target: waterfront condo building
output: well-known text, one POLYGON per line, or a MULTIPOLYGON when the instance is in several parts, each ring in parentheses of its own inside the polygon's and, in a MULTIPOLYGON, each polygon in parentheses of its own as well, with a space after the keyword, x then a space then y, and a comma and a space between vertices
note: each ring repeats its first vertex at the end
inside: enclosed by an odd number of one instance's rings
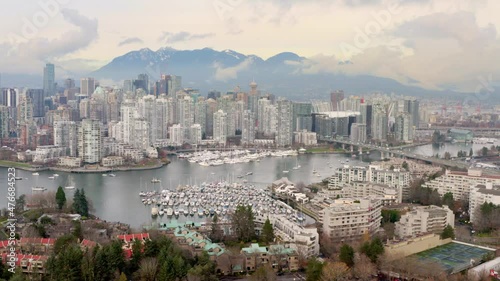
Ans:
POLYGON ((405 238, 414 237, 422 234, 431 233, 441 233, 447 225, 454 227, 454 221, 455 217, 452 211, 446 206, 441 207, 435 206, 420 206, 401 216, 400 221, 395 223, 395 235, 401 238, 405 238))
POLYGON ((94 78, 82 78, 81 81, 80 90, 80 94, 85 96, 90 97, 93 93, 95 89, 95 82, 94 78))
POLYGON ((213 139, 220 144, 224 144, 226 143, 227 133, 227 112, 226 114, 223 110, 219 110, 213 114, 213 139))
POLYGON ((484 184, 479 184, 471 187, 470 194, 469 198, 470 222, 474 222, 476 219, 476 213, 478 209, 482 204, 487 203, 491 203, 500 206, 500 185, 494 185, 490 182, 484 184))
POLYGON ((78 157, 80 157, 84 163, 94 164, 100 162, 102 155, 102 138, 101 125, 99 121, 90 119, 84 119, 81 123, 78 133, 78 157))
POLYGON ((337 199, 328 207, 319 212, 319 221, 322 225, 324 233, 329 236, 329 238, 335 241, 345 241, 356 240, 367 234, 371 235, 375 233, 380 229, 381 219, 382 199, 372 196, 369 197, 356 199, 354 198, 347 198, 337 199))
POLYGON ((483 175, 481 170, 469 169, 468 172, 450 171, 446 170, 445 174, 435 179, 424 184, 423 186, 433 189, 436 189, 441 196, 449 192, 453 194, 453 198, 457 200, 461 199, 468 200, 471 190, 471 188, 480 184, 485 185, 489 183, 496 185, 500 185, 500 176, 483 175))

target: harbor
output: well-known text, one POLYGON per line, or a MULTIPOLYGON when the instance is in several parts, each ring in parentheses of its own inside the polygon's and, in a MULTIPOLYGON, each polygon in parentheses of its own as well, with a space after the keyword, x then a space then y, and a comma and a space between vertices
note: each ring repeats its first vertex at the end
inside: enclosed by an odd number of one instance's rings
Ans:
POLYGON ((210 217, 217 215, 222 221, 226 220, 230 220, 230 214, 234 212, 238 206, 252 207, 254 215, 265 217, 272 214, 277 214, 286 215, 289 220, 301 223, 306 220, 306 216, 299 211, 295 210, 285 203, 272 198, 269 190, 257 188, 253 185, 249 184, 233 183, 222 181, 223 182, 203 183, 200 185, 192 185, 180 186, 174 191, 165 189, 160 191, 141 191, 139 195, 143 204, 151 207, 151 214, 153 218, 165 216, 179 218, 180 216, 191 217, 197 216, 199 218, 210 217))
POLYGON ((260 162, 261 159, 267 157, 278 157, 297 156, 299 153, 295 150, 287 150, 283 151, 279 150, 275 151, 270 151, 266 150, 260 151, 240 150, 220 151, 211 151, 205 150, 199 152, 180 154, 177 157, 181 159, 185 158, 191 163, 197 163, 202 166, 217 166, 227 164, 232 164, 247 163, 255 161, 256 162, 260 162))

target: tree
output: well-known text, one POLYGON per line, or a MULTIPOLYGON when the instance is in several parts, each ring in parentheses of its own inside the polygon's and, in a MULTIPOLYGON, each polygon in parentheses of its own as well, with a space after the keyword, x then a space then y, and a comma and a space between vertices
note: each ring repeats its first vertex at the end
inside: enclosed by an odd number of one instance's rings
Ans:
POLYGON ((355 252, 353 248, 349 245, 347 244, 343 244, 340 249, 339 260, 344 263, 349 267, 352 267, 354 264, 354 260, 355 252))
POLYGON ((500 227, 500 220, 497 218, 500 217, 500 206, 494 204, 490 202, 485 202, 476 209, 470 211, 474 211, 474 224, 479 231, 485 232, 489 232, 500 227))
POLYGON ((269 219, 270 218, 267 218, 263 226, 262 232, 261 239, 264 243, 270 243, 274 241, 275 236, 273 227, 269 219))
POLYGON ((313 258, 308 261, 306 269, 306 281, 319 281, 321 277, 321 275, 323 268, 323 263, 319 261, 315 258, 313 258))
POLYGON ((82 209, 81 205, 80 196, 80 189, 76 189, 75 194, 74 192, 73 203, 72 208, 75 213, 80 214, 82 209))
POLYGON ((73 211, 76 213, 80 214, 81 216, 88 217, 89 215, 89 206, 85 193, 83 189, 77 189, 75 192, 73 202, 73 211))
POLYGON ((59 210, 63 210, 62 209, 66 202, 66 196, 64 191, 62 187, 63 186, 59 186, 56 193, 56 202, 59 210))
POLYGON ((365 254, 361 254, 356 257, 354 261, 354 265, 352 268, 352 272, 353 276, 359 280, 364 281, 368 281, 373 280, 372 276, 377 273, 377 269, 376 267, 365 254))
POLYGON ((451 209, 453 209, 454 205, 454 198, 452 193, 451 192, 447 192, 449 193, 444 194, 442 200, 442 204, 447 206, 451 209))
POLYGON ((444 229, 442 233, 441 234, 441 239, 445 239, 450 238, 454 239, 455 238, 454 229, 449 225, 447 225, 444 229))
POLYGON ((400 220, 401 215, 399 211, 397 210, 383 210, 381 211, 382 219, 382 225, 384 225, 386 223, 394 223, 400 220))
POLYGON ((395 169, 394 165, 391 165, 389 169, 389 170, 393 171, 395 169))
POLYGON ((260 266, 254 273, 251 277, 250 280, 253 281, 273 281, 278 280, 274 271, 269 265, 264 265, 266 266, 260 266))
POLYGON ((24 194, 22 194, 17 198, 16 203, 16 210, 17 212, 21 212, 25 210, 24 209, 26 201, 26 195, 24 194))
POLYGON ((214 214, 211 224, 211 230, 209 236, 210 239, 215 243, 216 243, 220 242, 223 238, 223 231, 220 226, 219 223, 218 215, 216 214, 214 214))
POLYGON ((382 241, 377 237, 370 242, 368 241, 362 244, 360 251, 360 252, 364 254, 374 263, 375 263, 380 255, 384 253, 384 247, 382 241))
POLYGON ((481 155, 483 156, 487 156, 488 154, 488 148, 487 147, 483 147, 481 150, 481 155))
POLYGON ((238 240, 244 242, 248 242, 252 241, 255 237, 255 227, 253 211, 251 206, 247 206, 239 205, 231 216, 232 220, 233 230, 238 240))
POLYGON ((128 281, 127 276, 126 277, 125 273, 122 272, 118 280, 119 281, 128 281))
POLYGON ((47 275, 49 280, 81 280, 82 272, 82 264, 83 254, 79 246, 79 245, 74 244, 64 248, 59 254, 55 255, 56 254, 51 255, 47 261, 46 268, 47 275))
POLYGON ((402 163, 402 168, 408 171, 409 169, 408 163, 405 161, 402 163))
POLYGON ((147 281, 154 281, 158 279, 156 279, 157 273, 158 263, 156 259, 157 258, 153 258, 149 257, 141 261, 138 271, 137 270, 136 275, 140 280, 147 281))
POLYGON ((470 148, 469 155, 469 157, 472 157, 473 155, 473 150, 474 149, 470 148))
POLYGON ((444 155, 444 159, 448 160, 451 159, 451 154, 449 152, 445 152, 444 155))
POLYGON ((345 263, 339 262, 327 262, 327 264, 323 267, 320 281, 335 281, 352 280, 348 278, 350 274, 349 268, 345 263))

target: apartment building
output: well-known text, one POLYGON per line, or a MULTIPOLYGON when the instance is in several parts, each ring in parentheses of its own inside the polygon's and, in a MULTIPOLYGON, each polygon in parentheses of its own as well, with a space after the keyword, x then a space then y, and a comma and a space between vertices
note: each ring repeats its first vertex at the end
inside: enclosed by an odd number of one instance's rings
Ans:
POLYGON ((380 166, 374 165, 370 165, 367 167, 345 165, 344 167, 337 169, 336 173, 329 178, 328 189, 332 190, 335 189, 342 189, 345 184, 349 184, 355 182, 366 182, 380 184, 384 184, 390 187, 396 188, 398 192, 398 200, 401 200, 409 195, 409 186, 411 181, 410 172, 395 169, 395 170, 382 169, 380 166))
POLYGON ((400 197, 397 189, 384 184, 373 183, 367 182, 352 182, 350 183, 343 184, 341 188, 322 191, 327 195, 323 198, 363 198, 369 196, 375 196, 381 199, 384 206, 403 202, 401 197, 400 197))
POLYGON ((252 243, 249 247, 242 248, 241 252, 245 257, 245 267, 246 271, 255 271, 259 267, 267 264, 271 265, 273 269, 278 270, 282 270, 297 271, 299 268, 299 258, 297 252, 293 249, 287 247, 283 245, 271 245, 267 247, 260 246, 256 243, 252 243))
POLYGON ((270 215, 269 217, 270 221, 273 226, 275 233, 275 235, 280 237, 281 241, 286 243, 290 243, 290 247, 294 248, 296 251, 307 258, 317 256, 319 255, 319 235, 316 227, 305 227, 294 222, 289 219, 284 215, 270 215))
POLYGON ((446 206, 441 207, 435 206, 420 206, 401 216, 401 220, 395 223, 395 235, 401 238, 415 237, 415 236, 427 233, 441 233, 447 225, 454 227, 454 219, 455 217, 452 211, 446 206))
POLYGON ((480 184, 471 187, 469 199, 470 218, 470 222, 474 222, 476 213, 478 207, 485 203, 491 203, 496 205, 500 205, 500 185, 494 185, 490 182, 484 184, 480 184))
POLYGON ((468 169, 468 172, 449 171, 447 170, 445 174, 433 180, 428 182, 422 186, 430 188, 436 189, 441 196, 449 192, 452 193, 455 200, 459 199, 463 199, 468 200, 471 191, 471 187, 479 185, 487 185, 489 182, 493 185, 500 185, 500 176, 483 175, 481 170, 468 169))
POLYGON ((359 239, 365 234, 373 234, 379 231, 381 220, 382 199, 372 196, 358 199, 350 198, 336 199, 330 206, 324 209, 319 212, 319 221, 323 227, 323 232, 328 235, 331 239, 339 241, 346 241, 359 239))

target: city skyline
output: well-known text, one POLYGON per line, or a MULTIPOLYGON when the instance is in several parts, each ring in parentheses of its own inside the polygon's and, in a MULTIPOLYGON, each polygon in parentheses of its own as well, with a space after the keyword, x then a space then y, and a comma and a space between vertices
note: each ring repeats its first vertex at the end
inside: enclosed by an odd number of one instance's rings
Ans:
POLYGON ((59 68, 55 72, 65 76, 69 73, 86 73, 98 69, 115 57, 140 48, 158 49, 167 46, 182 50, 209 47, 219 50, 230 49, 249 55, 253 54, 266 58, 281 52, 290 51, 309 58, 298 63, 297 70, 302 73, 344 73, 350 75, 366 74, 393 79, 407 85, 417 84, 427 89, 452 88, 462 91, 474 91, 478 84, 478 77, 500 77, 499 69, 492 63, 498 55, 500 46, 497 32, 500 22, 493 14, 500 4, 493 1, 480 1, 472 3, 465 1, 426 1, 422 3, 405 1, 399 5, 389 1, 364 2, 358 1, 314 1, 302 2, 256 1, 249 2, 220 0, 196 2, 189 1, 173 5, 158 1, 117 3, 112 1, 98 4, 106 6, 98 10, 90 9, 96 5, 53 0, 42 3, 56 3, 48 8, 39 4, 26 9, 15 3, 9 4, 10 12, 2 16, 0 32, 6 38, 0 45, 3 55, 0 73, 37 73, 46 62, 52 62, 59 68), (29 33, 29 25, 35 23, 37 16, 41 22, 29 33), (209 24, 194 26, 192 19, 209 24), (114 9, 114 14, 100 12, 114 9), (461 35, 463 30, 467 30, 468 36, 461 35), (338 64, 349 60, 352 64, 338 64), (44 48, 34 48, 42 43, 44 48), (140 20, 143 24, 136 24, 140 20))

